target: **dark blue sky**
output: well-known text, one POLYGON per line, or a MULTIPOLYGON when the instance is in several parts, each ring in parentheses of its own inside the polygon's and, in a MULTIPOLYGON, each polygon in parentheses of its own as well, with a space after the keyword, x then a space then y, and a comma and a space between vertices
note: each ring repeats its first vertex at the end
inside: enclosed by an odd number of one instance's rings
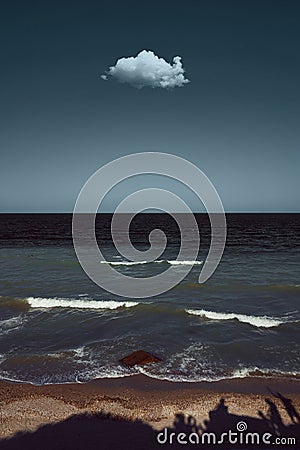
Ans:
MULTIPOLYGON (((83 184, 96 169, 115 158, 132 152, 151 151, 169 152, 187 158, 203 170, 215 185, 227 211, 299 211, 300 123, 300 2, 295 0, 177 1, 128 2, 74 1, 23 1, 5 0, 0 5, 1 87, 0 112, 1 185, 0 212, 57 212, 72 211, 78 193, 83 184), (151 50, 168 61, 177 55, 181 55, 189 84, 171 91, 147 88, 139 90, 113 80, 103 81, 98 76, 121 57, 134 56, 143 49, 151 50)), ((114 208, 120 188, 105 202, 106 209, 114 208)), ((148 179, 136 181, 134 187, 141 188, 152 183, 148 179)), ((197 201, 190 196, 191 208, 199 209, 197 201)), ((130 185, 121 192, 132 191, 134 186, 130 185)))

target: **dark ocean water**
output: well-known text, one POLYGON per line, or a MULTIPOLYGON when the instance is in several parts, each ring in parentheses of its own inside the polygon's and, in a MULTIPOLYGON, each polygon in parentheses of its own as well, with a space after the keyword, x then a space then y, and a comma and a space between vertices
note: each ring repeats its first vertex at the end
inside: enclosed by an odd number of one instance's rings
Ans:
MULTIPOLYGON (((71 215, 11 215, 1 214, 0 220, 0 378, 27 381, 39 384, 85 381, 98 377, 128 376, 140 372, 156 378, 187 381, 215 380, 256 374, 261 376, 276 375, 300 376, 300 272, 300 214, 227 214, 228 240, 222 260, 215 274, 202 286, 197 281, 210 241, 210 228, 206 215, 196 215, 202 240, 198 261, 184 280, 170 291, 158 296, 143 300, 118 297, 101 289, 89 279, 77 261, 72 243, 71 228, 71 215), (119 364, 119 359, 137 349, 143 349, 161 357, 160 363, 139 369, 128 369, 119 364)), ((165 270, 176 260, 180 242, 178 227, 173 219, 163 214, 140 214, 134 220, 131 227, 132 243, 139 249, 147 249, 149 232, 155 228, 163 228, 168 238, 168 247, 161 257, 162 263, 127 264, 114 247, 110 235, 110 215, 101 215, 97 219, 97 238, 103 252, 119 271, 137 277, 148 277, 165 270)), ((183 265, 176 265, 176 270, 182 270, 183 265)))

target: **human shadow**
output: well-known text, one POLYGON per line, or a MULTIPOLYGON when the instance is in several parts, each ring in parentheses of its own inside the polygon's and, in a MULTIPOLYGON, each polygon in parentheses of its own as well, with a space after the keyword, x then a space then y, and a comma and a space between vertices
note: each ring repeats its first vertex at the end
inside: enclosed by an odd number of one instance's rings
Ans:
POLYGON ((283 420, 277 405, 269 398, 265 398, 267 412, 257 411, 257 417, 229 413, 226 401, 222 396, 214 409, 208 412, 208 419, 198 424, 194 416, 177 413, 171 427, 155 430, 149 425, 140 420, 129 420, 101 412, 94 414, 87 413, 74 415, 61 422, 42 426, 33 432, 20 432, 9 438, 0 440, 0 450, 95 450, 148 450, 158 448, 168 448, 172 449, 193 448, 211 449, 215 448, 234 449, 260 449, 269 448, 276 444, 276 449, 291 448, 300 449, 300 432, 299 415, 291 400, 278 393, 271 393, 279 401, 286 413, 287 420, 283 420), (287 441, 288 437, 296 441, 287 441), (267 436, 266 441, 263 440, 263 436, 267 436))
POLYGON ((269 392, 275 397, 281 401, 286 411, 289 416, 290 420, 295 423, 299 423, 300 422, 300 418, 299 414, 295 408, 293 404, 291 399, 285 397, 281 394, 279 392, 275 392, 275 393, 269 389, 269 392))

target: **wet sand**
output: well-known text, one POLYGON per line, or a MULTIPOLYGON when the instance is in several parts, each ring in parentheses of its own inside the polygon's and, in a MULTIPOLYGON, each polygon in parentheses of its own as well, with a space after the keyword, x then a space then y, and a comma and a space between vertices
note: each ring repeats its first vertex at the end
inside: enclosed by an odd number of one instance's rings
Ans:
POLYGON ((100 413, 109 414, 128 421, 140 420, 157 430, 173 426, 175 415, 179 413, 186 417, 190 416, 201 426, 211 419, 212 412, 218 410, 221 404, 228 417, 251 417, 258 420, 270 418, 270 404, 266 400, 271 400, 278 412, 284 425, 293 424, 293 419, 287 406, 292 405, 296 411, 300 411, 300 380, 277 378, 254 378, 227 380, 213 383, 180 383, 164 381, 149 378, 143 375, 122 378, 95 380, 85 384, 72 384, 37 386, 5 381, 0 382, 0 438, 10 437, 21 431, 33 431, 46 424, 53 424, 61 422, 75 415, 82 414, 90 415, 100 413))

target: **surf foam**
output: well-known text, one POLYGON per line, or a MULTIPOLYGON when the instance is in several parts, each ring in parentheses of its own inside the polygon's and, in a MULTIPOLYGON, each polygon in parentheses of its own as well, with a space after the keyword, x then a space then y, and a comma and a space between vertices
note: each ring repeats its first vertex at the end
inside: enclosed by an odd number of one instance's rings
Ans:
POLYGON ((129 266, 133 265, 137 265, 151 263, 151 260, 150 262, 146 261, 100 261, 101 264, 107 264, 120 266, 121 265, 129 266))
POLYGON ((54 298, 28 297, 26 300, 31 307, 32 308, 50 308, 59 307, 66 308, 89 309, 116 309, 122 307, 132 307, 138 305, 138 302, 121 301, 105 300, 78 300, 70 299, 54 298))
POLYGON ((139 265, 155 263, 166 263, 172 265, 200 265, 204 262, 196 260, 181 260, 183 261, 177 260, 156 260, 152 261, 100 261, 101 264, 108 264, 118 266, 124 265, 125 266, 139 265))
POLYGON ((21 316, 17 316, 4 320, 0 321, 0 333, 1 333, 5 334, 9 332, 17 329, 22 325, 24 320, 22 316, 20 315, 21 316))
POLYGON ((185 311, 189 314, 196 315, 209 319, 214 320, 231 320, 236 319, 240 322, 247 323, 253 326, 258 327, 266 327, 264 328, 276 327, 285 322, 276 318, 265 316, 255 316, 242 314, 232 313, 220 313, 212 311, 208 311, 203 309, 197 310, 186 309, 185 311))
POLYGON ((190 260, 179 261, 181 260, 167 260, 168 263, 172 265, 201 265, 202 263, 202 261, 194 260, 188 261, 190 260))

